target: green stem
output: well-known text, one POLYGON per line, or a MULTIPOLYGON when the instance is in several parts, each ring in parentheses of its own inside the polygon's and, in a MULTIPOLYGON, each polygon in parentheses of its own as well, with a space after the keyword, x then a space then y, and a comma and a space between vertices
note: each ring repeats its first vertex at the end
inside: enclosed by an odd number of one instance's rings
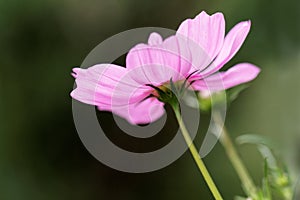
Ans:
POLYGON ((178 123, 184 138, 195 161, 207 184, 215 199, 218 200, 223 200, 223 199, 216 186, 206 167, 201 158, 187 130, 181 116, 179 106, 178 104, 173 104, 172 106, 174 110, 178 123))
MULTIPOLYGON (((238 154, 225 126, 223 126, 222 133, 219 139, 225 150, 230 160, 240 179, 243 185, 243 188, 247 194, 253 198, 257 197, 256 196, 256 187, 253 182, 253 181, 248 172, 246 168, 238 154)), ((215 121, 220 125, 222 124, 221 121, 220 115, 219 114, 213 116, 215 121)))

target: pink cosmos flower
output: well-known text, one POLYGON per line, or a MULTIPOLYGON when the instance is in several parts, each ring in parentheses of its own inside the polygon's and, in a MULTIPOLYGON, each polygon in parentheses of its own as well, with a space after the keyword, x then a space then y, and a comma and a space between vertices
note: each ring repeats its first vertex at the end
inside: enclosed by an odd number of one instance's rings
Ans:
POLYGON ((241 63, 231 67, 228 71, 222 72, 218 72, 237 52, 240 48, 249 32, 251 24, 250 21, 241 22, 234 26, 225 37, 225 21, 222 13, 217 13, 210 16, 204 11, 193 19, 188 19, 181 23, 175 35, 169 37, 164 40, 158 33, 152 33, 149 37, 148 44, 139 44, 132 48, 127 55, 126 60, 126 68, 112 64, 98 64, 87 69, 73 68, 73 75, 76 79, 77 88, 72 91, 71 96, 75 99, 90 105, 95 105, 100 110, 112 112, 126 119, 133 124, 140 124, 153 122, 159 118, 164 114, 164 104, 166 102, 162 95, 170 84, 177 85, 184 85, 188 84, 190 89, 198 91, 210 91, 214 92, 227 89, 252 80, 259 74, 260 69, 252 64, 248 63, 241 63))

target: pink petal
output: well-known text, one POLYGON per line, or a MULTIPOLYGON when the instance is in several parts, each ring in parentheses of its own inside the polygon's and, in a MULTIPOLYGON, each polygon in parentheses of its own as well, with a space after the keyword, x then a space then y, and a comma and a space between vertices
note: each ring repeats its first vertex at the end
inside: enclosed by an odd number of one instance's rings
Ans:
POLYGON ((194 42, 202 48, 206 53, 210 60, 213 60, 219 52, 223 44, 225 32, 225 22, 224 17, 222 13, 216 13, 211 16, 207 14, 207 13, 203 11, 197 16, 193 19, 188 19, 181 23, 177 31, 176 35, 180 35, 185 37, 194 42))
POLYGON ((241 63, 231 67, 228 71, 224 72, 221 72, 210 76, 204 79, 197 81, 193 84, 193 88, 194 90, 205 91, 209 90, 212 91, 218 91, 227 89, 238 85, 244 83, 251 81, 256 78, 259 73, 260 73, 260 69, 256 66, 252 64, 248 63, 241 63))
POLYGON ((140 85, 131 79, 128 72, 125 68, 111 64, 101 64, 85 69, 77 68, 73 69, 73 75, 76 79, 77 88, 72 91, 71 96, 75 99, 85 103, 97 106, 99 110, 112 112, 126 119, 132 124, 149 123, 154 121, 161 117, 164 112, 163 103, 154 98, 147 98, 153 90, 146 86, 140 85))
MULTIPOLYGON (((135 91, 139 88, 138 84, 128 78, 124 78, 128 71, 124 68, 116 65, 110 64, 99 64, 86 69, 77 68, 73 69, 73 76, 77 79, 75 80, 77 87, 71 92, 71 96, 75 99, 88 104, 106 108, 110 106, 112 102, 112 97, 114 97, 115 101, 119 101, 121 102, 125 99, 127 99, 128 93, 131 91, 135 91)), ((136 96, 131 95, 132 97, 136 97, 138 99, 131 98, 131 101, 137 101, 143 98, 143 92, 145 91, 145 87, 142 91, 136 92, 136 96)))
POLYGON ((150 98, 143 100, 143 101, 132 104, 128 104, 127 106, 120 106, 112 107, 112 110, 108 110, 124 118, 129 122, 132 124, 145 124, 153 122, 160 118, 164 113, 164 104, 156 99, 157 98, 150 98))
POLYGON ((150 35, 149 41, 150 45, 143 44, 139 44, 130 50, 127 56, 126 61, 126 66, 129 71, 135 69, 137 73, 132 77, 134 79, 141 84, 150 83, 162 84, 170 80, 172 78, 175 82, 183 77, 187 76, 191 68, 190 59, 191 61, 190 51, 185 41, 183 41, 173 35, 161 43, 159 37, 156 33, 150 35))
POLYGON ((162 36, 157 33, 153 32, 155 33, 151 33, 148 40, 148 44, 151 45, 158 45, 162 43, 163 41, 162 36))
POLYGON ((221 50, 213 64, 202 72, 201 74, 204 76, 211 74, 217 71, 225 65, 238 51, 244 42, 250 30, 251 25, 251 21, 245 21, 239 23, 230 30, 230 32, 226 35, 223 46, 221 50))

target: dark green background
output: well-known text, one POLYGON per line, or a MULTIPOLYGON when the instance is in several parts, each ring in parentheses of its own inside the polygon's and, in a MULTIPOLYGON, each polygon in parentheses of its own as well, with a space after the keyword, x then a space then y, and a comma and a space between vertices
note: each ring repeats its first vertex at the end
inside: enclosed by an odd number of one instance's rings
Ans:
MULTIPOLYGON (((236 56, 226 67, 241 61, 250 61, 261 67, 262 71, 259 77, 232 105, 228 112, 226 123, 233 137, 247 133, 252 133, 265 135, 277 143, 277 152, 288 164, 295 176, 299 173, 300 115, 300 94, 299 90, 300 60, 300 2, 295 0, 280 1, 260 0, 243 1, 239 0, 167 0, 161 1, 151 0, 94 0, 81 1, 77 0, 46 0, 42 1, 32 0, 0 0, 0 149, 0 200, 46 200, 117 199, 132 200, 143 199, 147 200, 160 199, 174 200, 191 199, 212 199, 210 194, 194 164, 189 153, 185 153, 178 161, 160 171, 144 174, 129 174, 116 171, 104 166, 92 157, 83 146, 77 134, 72 120, 71 99, 69 94, 72 89, 74 81, 70 74, 72 67, 80 65, 85 57, 95 46, 108 37, 131 28, 153 26, 174 29, 186 18, 193 17, 203 10, 211 13, 222 11, 227 19, 227 30, 240 20, 252 19, 252 28, 249 36, 240 52, 236 56)), ((239 181, 221 147, 217 145, 213 151, 204 160, 226 200, 238 194, 243 195, 239 181)), ((254 147, 245 145, 238 148, 258 185, 262 174, 262 159, 254 147)))

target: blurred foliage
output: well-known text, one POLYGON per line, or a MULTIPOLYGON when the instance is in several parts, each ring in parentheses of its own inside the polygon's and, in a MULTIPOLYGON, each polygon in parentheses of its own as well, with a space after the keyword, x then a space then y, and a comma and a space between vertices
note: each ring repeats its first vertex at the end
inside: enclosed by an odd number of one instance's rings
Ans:
MULTIPOLYGON (((293 0, 282 1, 258 0, 245 1, 235 0, 186 1, 174 0, 157 1, 143 0, 96 0, 81 1, 77 0, 46 1, 26 0, 0 0, 0 94, 0 200, 37 199, 121 199, 212 199, 188 152, 171 166, 156 172, 145 174, 127 174, 110 169, 97 161, 86 151, 77 135, 72 119, 70 92, 74 82, 70 74, 72 67, 79 66, 90 50, 103 40, 112 35, 128 29, 147 26, 157 26, 176 29, 182 20, 194 16, 202 10, 212 13, 221 10, 225 15, 227 22, 227 30, 239 21, 247 19, 252 19, 252 29, 248 38, 240 52, 226 67, 241 61, 250 61, 263 68, 260 77, 231 105, 226 122, 233 137, 250 131, 268 136, 281 142, 277 149, 292 168, 295 176, 299 173, 300 105, 300 93, 296 90, 300 85, 299 79, 300 47, 299 1, 293 0)), ((231 199, 238 194, 243 195, 238 179, 221 148, 218 144, 205 160, 225 199, 231 199)), ((241 155, 246 158, 246 163, 258 182, 260 181, 262 163, 257 153, 245 147, 240 148, 241 155)), ((195 139, 199 147, 205 130, 205 125, 195 139)), ((203 124, 210 118, 203 116, 203 124)), ((109 130, 114 131, 112 123, 109 130)))
POLYGON ((287 168, 282 162, 281 160, 274 155, 272 147, 276 146, 269 140, 264 137, 257 135, 249 134, 247 135, 242 135, 237 138, 237 142, 240 144, 254 144, 262 156, 264 160, 264 174, 262 180, 261 186, 259 186, 255 199, 262 200, 270 200, 274 199, 283 200, 291 200, 297 198, 295 189, 297 186, 297 179, 292 180, 292 179, 287 168))

